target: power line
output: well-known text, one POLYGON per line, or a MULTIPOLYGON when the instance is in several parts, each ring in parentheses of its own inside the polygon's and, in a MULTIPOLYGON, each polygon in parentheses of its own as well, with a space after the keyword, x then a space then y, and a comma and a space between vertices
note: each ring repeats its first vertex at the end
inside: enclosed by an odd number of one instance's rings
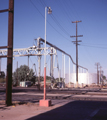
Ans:
POLYGON ((37 7, 36 6, 32 1, 33 0, 30 0, 31 3, 37 10, 41 15, 43 17, 44 19, 44 17, 37 7))
POLYGON ((91 60, 93 59, 88 50, 87 49, 83 50, 86 52, 86 50, 88 54, 85 54, 88 56, 87 61, 88 61, 93 65, 92 61, 93 61, 95 60, 91 60), (91 58, 92 59, 90 59, 90 58, 91 58))
POLYGON ((100 47, 87 45, 82 45, 81 43, 81 46, 83 46, 95 48, 106 49, 107 49, 106 47, 100 47))
POLYGON ((60 6, 62 4, 63 9, 65 13, 65 14, 69 19, 71 22, 71 19, 68 13, 68 11, 66 11, 65 6, 65 4, 64 6, 62 0, 60 2, 60 6))
MULTIPOLYGON (((47 21, 50 26, 58 33, 62 36, 63 36, 66 40, 71 41, 67 38, 62 34, 54 27, 53 26, 49 21, 47 21)), ((44 19, 45 17, 44 16, 34 4, 32 1, 32 0, 29 1, 32 3, 32 4, 37 10, 41 15, 44 19)))
MULTIPOLYGON (((55 4, 59 7, 57 8, 61 7, 60 8, 62 15, 64 15, 64 18, 66 15, 66 19, 69 23, 71 20, 67 15, 63 7, 62 1, 57 0, 56 3, 58 4, 55 4), (61 8, 62 6, 62 10, 61 8), (69 18, 69 19, 68 20, 68 18, 69 18)), ((60 15, 61 17, 61 14, 60 15)))
POLYGON ((92 43, 86 43, 82 42, 82 44, 84 44, 88 45, 86 44, 91 45, 93 45, 100 46, 98 45, 107 46, 107 44, 102 44, 98 43, 100 44, 92 43))
POLYGON ((41 3, 44 7, 47 6, 44 0, 40 0, 41 3))
POLYGON ((73 3, 71 2, 71 0, 69 0, 69 4, 71 8, 73 8, 74 11, 75 11, 76 14, 74 14, 74 15, 76 19, 79 19, 80 17, 77 11, 75 8, 77 7, 74 7, 73 3), (76 15, 77 14, 77 15, 76 15))
POLYGON ((50 24, 50 26, 62 36, 63 36, 66 40, 71 41, 67 38, 56 29, 55 30, 55 26, 54 28, 47 20, 48 24, 50 24))
POLYGON ((39 0, 43 7, 45 7, 45 5, 41 2, 43 1, 39 0))
MULTIPOLYGON (((53 20, 58 26, 66 35, 70 36, 70 35, 66 30, 58 21, 54 15, 52 13, 51 17, 53 20)), ((43 7, 47 6, 45 2, 40 0, 41 3, 43 7)))
POLYGON ((72 8, 70 3, 68 3, 68 0, 65 2, 65 0, 63 0, 64 2, 64 6, 66 7, 67 13, 70 15, 71 21, 73 17, 73 19, 76 18, 77 19, 74 13, 71 11, 72 9, 69 10, 69 8, 72 8))
POLYGON ((51 17, 58 26, 66 35, 70 36, 70 35, 63 27, 57 20, 54 15, 51 15, 51 17))

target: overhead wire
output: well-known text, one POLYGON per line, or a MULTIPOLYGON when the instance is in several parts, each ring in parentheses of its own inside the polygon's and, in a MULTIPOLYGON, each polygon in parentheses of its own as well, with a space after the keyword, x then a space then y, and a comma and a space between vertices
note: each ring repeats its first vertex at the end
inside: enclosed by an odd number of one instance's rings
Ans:
POLYGON ((63 9, 62 9, 67 17, 67 19, 68 17, 70 22, 71 20, 71 19, 68 13, 65 8, 65 4, 64 6, 62 0, 61 1, 59 0, 60 4, 60 7, 61 5, 63 9))
MULTIPOLYGON (((62 28, 64 27, 60 25, 58 21, 55 17, 56 16, 51 15, 51 16, 54 21, 63 32, 67 35, 70 34, 64 29, 62 28), (66 31, 66 32, 65 33, 65 31, 66 31)), ((81 44, 81 46, 88 47, 98 48, 103 49, 107 49, 106 47, 101 47, 90 45, 85 45, 83 44, 85 43, 81 44)), ((52 25, 47 21, 53 29, 66 39, 70 41, 69 39, 68 39, 56 29, 54 29, 56 28, 52 26, 54 25, 52 25)), ((45 5, 46 7, 45 1, 44 0, 40 0, 40 1, 43 7, 45 5)), ((70 17, 67 12, 67 15, 66 12, 65 13, 67 17, 68 18, 70 19, 70 17)), ((63 4, 62 2, 60 3, 63 5, 64 11, 66 11, 63 4)), ((40 13, 42 12, 37 11, 43 16, 44 19, 44 16, 40 13)), ((68 1, 72 2, 70 0, 68 1)), ((36 9, 40 10, 37 8, 36 8, 36 9)), ((75 16, 75 17, 79 18, 76 16, 75 16)), ((66 5, 68 4, 67 2, 66 5)), ((84 29, 82 28, 84 30, 86 29, 84 29)), ((31 1, 32 0, 30 0, 30 1, 31 1)), ((81 29, 81 28, 80 28, 80 29, 81 29)))
MULTIPOLYGON (((57 16, 56 18, 52 13, 51 17, 53 20, 58 26, 66 35, 70 36, 70 35, 67 30, 63 27, 57 19, 56 20, 57 16)), ((47 6, 45 2, 46 1, 40 0, 41 3, 43 7, 47 6)), ((58 16, 58 18, 59 18, 59 17, 58 16)))
POLYGON ((57 20, 53 14, 52 13, 51 17, 58 26, 66 35, 70 36, 70 35, 63 27, 57 20))
POLYGON ((36 6, 32 1, 33 0, 30 0, 31 4, 35 7, 42 17, 44 18, 44 17, 37 7, 36 6))
POLYGON ((70 19, 70 21, 72 21, 75 20, 76 17, 75 17, 75 14, 71 10, 73 10, 71 9, 72 8, 70 3, 68 3, 69 1, 68 0, 65 2, 65 0, 63 0, 63 2, 62 3, 65 8, 66 12, 67 13, 70 19), (70 9, 69 9, 70 8, 70 9))
POLYGON ((95 48, 106 49, 107 49, 107 47, 100 47, 89 45, 85 45, 81 44, 81 46, 91 47, 95 48))
POLYGON ((69 4, 68 5, 71 5, 69 7, 74 8, 72 9, 72 12, 76 19, 78 20, 78 18, 80 18, 79 14, 78 14, 77 9, 76 10, 72 2, 71 2, 71 0, 69 0, 69 4), (73 11, 75 11, 75 13, 73 13, 73 11), (75 13, 77 13, 75 14, 75 13))
POLYGON ((47 6, 44 0, 40 0, 40 1, 43 6, 43 7, 47 6))
MULTIPOLYGON (((48 21, 47 21, 50 26, 58 33, 62 36, 64 37, 62 38, 64 38, 69 41, 71 41, 67 38, 61 33, 48 21)), ((45 17, 44 16, 39 10, 36 6, 32 1, 32 0, 29 1, 32 3, 32 4, 37 10, 44 19, 45 17)))
POLYGON ((82 42, 82 44, 90 45, 101 46, 102 45, 103 46, 107 46, 107 44, 102 44, 90 43, 86 43, 82 42))
MULTIPOLYGON (((47 6, 44 0, 40 0, 41 3, 44 8, 47 6)), ((60 17, 56 15, 58 14, 55 14, 55 18, 56 18, 60 19, 60 22, 62 22, 62 18, 61 20, 60 17)), ((59 4, 55 4, 57 5, 59 4)), ((55 1, 55 3, 56 3, 56 2, 55 1)), ((59 7, 60 6, 58 6, 58 7, 59 7)))
MULTIPOLYGON (((58 26, 63 32, 69 36, 71 35, 61 26, 57 20, 54 15, 51 15, 51 17, 58 26)), ((72 41, 67 38, 56 29, 54 29, 56 28, 51 25, 53 24, 51 24, 47 21, 50 26, 62 36, 67 40, 72 41)), ((38 11, 42 16, 44 19, 44 15, 42 15, 42 14, 39 10, 34 4, 31 0, 30 0, 33 5, 38 11)), ((63 7, 65 12, 70 20, 71 20, 69 16, 64 7, 63 7)), ((47 4, 44 3, 43 4, 41 0, 40 1, 43 7, 45 7, 43 6, 47 4)), ((61 1, 62 7, 63 5, 61 1)))
POLYGON ((49 22, 47 23, 51 25, 50 26, 62 36, 63 36, 63 39, 64 37, 67 41, 71 41, 67 38, 61 33, 56 29, 55 30, 55 26, 54 28, 49 22))
MULTIPOLYGON (((91 64, 93 67, 93 61, 94 61, 92 56, 90 54, 88 50, 83 47, 85 52, 86 52, 85 56, 87 57, 84 58, 88 58, 87 59, 91 64), (87 53, 88 53, 88 54, 87 55, 87 53)), ((81 45, 80 44, 80 46, 81 46, 81 45)))
MULTIPOLYGON (((80 17, 72 2, 73 1, 69 0, 69 5, 68 3, 69 6, 70 4, 72 9, 73 7, 73 11, 74 9, 76 14, 73 14, 75 17, 77 21, 79 17, 80 19, 80 17)), ((86 32, 84 33, 86 33, 87 29, 86 31, 84 25, 83 24, 79 24, 83 26, 79 28, 81 29, 86 32), (83 30, 83 28, 84 28, 84 29, 83 30)), ((90 56, 92 57, 89 57, 88 61, 92 63, 93 62, 91 62, 93 57, 92 56, 91 54, 90 56), (91 59, 90 60, 90 58, 91 58, 91 59)), ((88 55, 90 54, 89 53, 86 48, 84 48, 86 53, 87 50, 88 55)), ((64 3, 67 4, 68 2, 64 3)), ((73 13, 73 12, 72 11, 72 13, 73 13)), ((80 45, 81 45, 81 44, 80 43, 80 45)))
MULTIPOLYGON (((92 61, 96 61, 94 60, 93 59, 92 55, 90 55, 89 51, 84 47, 89 47, 97 49, 107 49, 106 47, 95 46, 97 45, 101 45, 99 44, 92 44, 90 45, 87 43, 84 44, 85 43, 83 43, 79 45, 85 49, 85 53, 87 50, 87 52, 90 57, 89 56, 88 62, 89 60, 92 61), (87 44, 88 44, 88 45, 87 46, 87 44), (91 59, 90 60, 90 58, 91 58, 91 59)), ((91 63, 92 65, 92 62, 91 63)))
MULTIPOLYGON (((61 25, 53 14, 51 14, 51 17, 53 20, 64 33, 68 36, 70 36, 70 35, 62 25, 61 25)), ((45 1, 40 0, 41 3, 43 7, 47 6, 45 2, 45 1)))

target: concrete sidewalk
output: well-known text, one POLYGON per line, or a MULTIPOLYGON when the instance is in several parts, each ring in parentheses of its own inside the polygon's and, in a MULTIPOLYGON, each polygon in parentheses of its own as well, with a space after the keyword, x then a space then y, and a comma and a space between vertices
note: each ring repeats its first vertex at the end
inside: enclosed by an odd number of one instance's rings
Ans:
POLYGON ((33 116, 36 116, 42 113, 44 113, 57 108, 62 106, 72 101, 64 100, 59 101, 57 100, 53 100, 52 102, 52 106, 48 107, 39 107, 39 102, 33 103, 29 103, 25 104, 27 103, 18 104, 18 102, 15 102, 14 105, 7 107, 5 106, 3 101, 0 102, 0 120, 24 120, 29 118, 33 116))
POLYGON ((38 102, 34 103, 20 104, 15 103, 13 106, 7 107, 4 105, 0 103, 0 120, 107 120, 107 102, 89 101, 82 101, 64 100, 52 100, 52 106, 50 107, 39 107, 39 103, 38 102))

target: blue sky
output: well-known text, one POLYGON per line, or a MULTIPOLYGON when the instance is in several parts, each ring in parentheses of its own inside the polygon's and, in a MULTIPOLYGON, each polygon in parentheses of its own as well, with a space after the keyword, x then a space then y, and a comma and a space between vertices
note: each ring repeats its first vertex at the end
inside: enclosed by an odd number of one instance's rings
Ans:
MULTIPOLYGON (((66 52, 71 55, 74 61, 76 61, 76 48, 74 44, 71 42, 75 40, 75 38, 70 38, 70 36, 75 35, 76 35, 76 24, 71 21, 82 20, 82 22, 78 24, 78 35, 83 35, 83 37, 77 39, 82 41, 78 47, 78 53, 79 57, 78 61, 80 65, 87 68, 90 73, 96 72, 96 70, 95 63, 99 62, 105 75, 107 76, 107 59, 106 55, 107 49, 107 36, 106 38, 107 32, 107 1, 105 0, 14 0, 14 48, 27 48, 33 45, 35 39, 39 37, 44 38, 45 30, 45 7, 49 5, 52 9, 52 13, 51 15, 47 15, 47 41, 55 45, 66 52)), ((7 45, 8 31, 8 13, 0 13, 0 45, 7 45)), ((16 64, 17 60, 19 62, 19 66, 25 64, 27 64, 27 57, 21 57, 19 58, 15 58, 15 60, 13 60, 13 72, 16 68, 16 64)), ((7 9, 8 7, 8 0, 0 0, 0 10, 3 9, 7 9)), ((37 64, 37 58, 35 57, 30 57, 30 68, 34 62, 37 64)), ((5 72, 6 66, 6 60, 4 57, 2 60, 2 70, 4 70, 5 72)), ((58 53, 59 64, 60 62, 61 64, 62 60, 62 53, 58 53)), ((68 58, 66 55, 66 72, 68 72, 68 58)), ((63 66, 60 64, 60 70, 63 66)), ((73 66, 71 63, 71 70, 73 66)), ((43 61, 42 59, 42 63, 43 65, 43 61)), ((48 56, 47 59, 48 61, 48 56)))

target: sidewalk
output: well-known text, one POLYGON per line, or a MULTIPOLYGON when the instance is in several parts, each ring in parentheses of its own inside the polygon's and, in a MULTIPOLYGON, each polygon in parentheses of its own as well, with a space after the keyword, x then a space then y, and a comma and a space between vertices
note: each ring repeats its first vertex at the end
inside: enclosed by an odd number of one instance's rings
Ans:
POLYGON ((33 116, 36 116, 42 113, 44 113, 57 108, 62 106, 72 101, 63 100, 59 101, 55 100, 52 101, 52 106, 50 107, 39 107, 39 102, 34 103, 30 103, 24 104, 25 103, 21 104, 17 104, 19 103, 17 102, 12 106, 6 107, 3 102, 2 100, 2 104, 0 101, 0 120, 24 120, 29 118, 33 116))
POLYGON ((107 120, 107 102, 89 101, 82 101, 64 100, 52 100, 52 106, 50 107, 39 107, 39 103, 38 102, 34 103, 20 104, 16 104, 12 106, 8 107, 5 106, 0 103, 0 120, 107 120))

